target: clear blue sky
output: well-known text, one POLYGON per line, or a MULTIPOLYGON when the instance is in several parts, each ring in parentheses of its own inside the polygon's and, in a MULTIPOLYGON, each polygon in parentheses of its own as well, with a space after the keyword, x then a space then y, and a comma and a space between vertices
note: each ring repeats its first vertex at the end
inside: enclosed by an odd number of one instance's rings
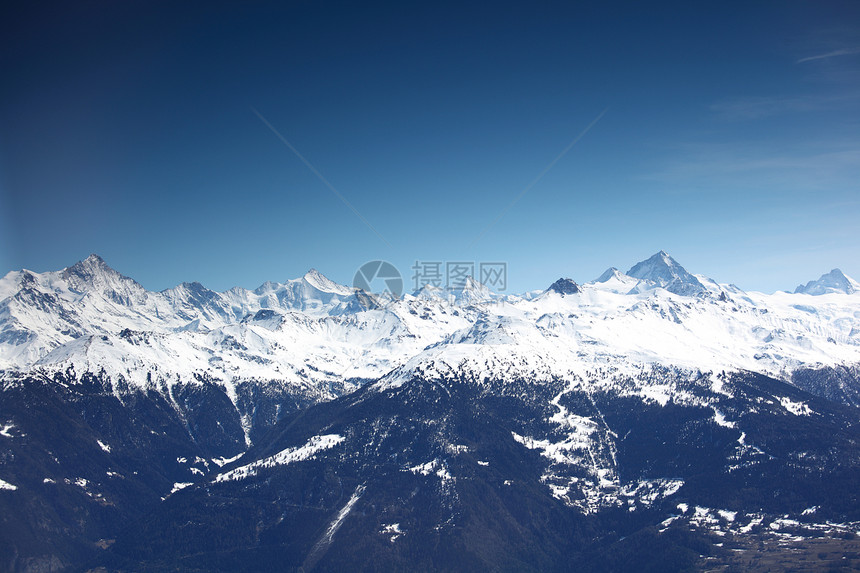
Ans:
POLYGON ((752 290, 788 289, 837 267, 860 280, 860 4, 853 2, 595 3, 446 4, 297 2, 169 3, 165 2, 5 3, 0 19, 0 273, 25 267, 38 271, 63 268, 93 252, 155 291, 192 279, 218 290, 301 276, 310 266, 345 284, 365 260, 389 259, 409 277, 413 261, 507 261, 510 292, 543 288, 561 275, 587 282, 612 265, 623 269, 663 248, 691 270, 752 290), (256 108, 383 237, 378 236, 254 114, 256 108), (605 109, 599 121, 523 195, 523 191, 605 109))

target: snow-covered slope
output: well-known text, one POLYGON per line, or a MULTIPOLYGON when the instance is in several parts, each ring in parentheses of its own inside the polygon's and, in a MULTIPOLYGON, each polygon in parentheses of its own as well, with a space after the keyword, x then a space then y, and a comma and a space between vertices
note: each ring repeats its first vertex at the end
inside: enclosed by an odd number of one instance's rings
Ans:
POLYGON ((787 379, 797 368, 860 363, 860 296, 834 292, 835 286, 856 284, 836 270, 806 289, 821 295, 748 293, 690 273, 662 250, 623 274, 612 267, 598 279, 581 286, 566 278, 535 297, 498 296, 472 278, 456 293, 428 287, 382 306, 364 292, 334 283, 315 270, 286 283, 266 283, 253 291, 237 288, 218 294, 197 283, 185 283, 162 292, 151 292, 117 272, 94 255, 62 271, 38 274, 27 271, 12 272, 0 280, 0 367, 106 372, 138 387, 204 378, 219 381, 230 396, 236 384, 256 380, 277 381, 327 400, 355 384, 384 377, 392 384, 418 370, 469 370, 479 377, 564 376, 596 365, 657 364, 703 370, 751 370, 787 379))
POLYGON ((563 295, 550 291, 533 300, 495 306, 492 313, 481 314, 479 320, 411 359, 406 366, 387 377, 384 386, 405 381, 415 372, 448 374, 460 372, 487 379, 568 377, 602 365, 634 369, 643 364, 659 364, 703 371, 748 370, 786 379, 798 368, 860 363, 860 298, 835 294, 813 300, 819 304, 799 304, 797 295, 748 293, 730 298, 719 295, 684 297, 660 289, 628 296, 586 287, 579 294, 563 295))

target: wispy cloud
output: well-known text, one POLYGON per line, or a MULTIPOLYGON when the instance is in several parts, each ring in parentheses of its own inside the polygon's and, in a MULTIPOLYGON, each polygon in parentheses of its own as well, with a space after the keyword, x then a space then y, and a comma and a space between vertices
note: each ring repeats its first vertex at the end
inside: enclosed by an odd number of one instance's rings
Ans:
POLYGON ((784 96, 748 97, 733 99, 712 104, 709 109, 727 120, 745 120, 762 118, 791 113, 820 111, 825 110, 835 110, 860 99, 860 93, 852 92, 851 93, 784 96))
POLYGON ((788 113, 814 111, 824 108, 831 98, 825 97, 798 96, 796 97, 751 97, 739 98, 710 105, 710 109, 724 118, 734 120, 755 119, 788 113))
POLYGON ((652 172, 641 176, 643 180, 658 181, 668 185, 667 189, 688 190, 702 188, 702 182, 708 182, 707 187, 722 188, 726 190, 758 188, 762 190, 779 188, 785 190, 828 191, 834 200, 841 192, 856 189, 856 182, 860 176, 860 140, 841 144, 821 145, 810 143, 782 147, 775 145, 714 144, 681 146, 677 151, 675 159, 652 172))
POLYGON ((799 59, 796 63, 800 63, 831 58, 836 57, 849 55, 860 54, 860 47, 856 47, 852 48, 838 49, 826 53, 807 57, 799 59))

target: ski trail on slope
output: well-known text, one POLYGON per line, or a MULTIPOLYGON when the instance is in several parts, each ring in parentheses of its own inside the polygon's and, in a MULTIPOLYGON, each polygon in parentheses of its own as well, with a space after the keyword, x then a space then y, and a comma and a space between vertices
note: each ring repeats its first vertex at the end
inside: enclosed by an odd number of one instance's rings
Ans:
POLYGON ((366 488, 364 484, 358 486, 346 504, 340 510, 331 522, 322 536, 312 548, 302 565, 302 569, 306 571, 311 571, 323 556, 332 542, 334 536, 358 500, 364 492, 366 488))

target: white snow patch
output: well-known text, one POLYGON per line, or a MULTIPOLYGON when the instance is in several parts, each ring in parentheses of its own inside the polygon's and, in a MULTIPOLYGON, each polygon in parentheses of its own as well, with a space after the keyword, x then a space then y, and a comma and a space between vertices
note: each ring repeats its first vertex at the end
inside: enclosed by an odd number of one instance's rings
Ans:
POLYGON ((176 482, 178 483, 174 483, 173 487, 170 492, 170 494, 173 494, 183 489, 193 485, 193 482, 176 482))
POLYGON ((761 525, 764 519, 762 515, 754 518, 746 525, 740 528, 740 533, 749 533, 755 527, 761 525))
POLYGON ((110 453, 111 449, 111 447, 100 440, 96 440, 99 446, 104 452, 109 453, 110 453))
POLYGON ((677 493, 684 484, 684 480, 678 479, 656 479, 652 480, 643 480, 629 483, 620 488, 618 494, 622 497, 629 498, 628 503, 632 505, 636 500, 646 506, 651 506, 655 501, 669 497, 677 493))
POLYGON ((450 454, 457 455, 471 451, 469 447, 465 445, 447 445, 446 449, 450 454))
MULTIPOLYGON (((242 452, 230 458, 218 457, 220 458, 213 458, 211 461, 220 467, 231 463, 237 460, 243 456, 245 452, 242 452)), ((201 462, 205 463, 205 461, 198 457, 195 463, 201 462)), ((180 458, 184 461, 179 463, 184 463, 185 458, 180 458)))
POLYGON ((677 520, 680 519, 680 516, 671 516, 663 521, 661 524, 662 528, 659 532, 661 533, 665 531, 667 527, 677 520))
POLYGON ((570 492, 570 487, 553 484, 548 484, 553 497, 560 500, 565 500, 570 492))
POLYGON ((577 465, 580 457, 571 453, 577 451, 589 451, 590 441, 587 437, 596 429, 596 425, 586 418, 582 418, 590 423, 581 423, 565 440, 555 443, 545 439, 538 439, 522 436, 512 431, 513 439, 529 449, 537 449, 545 457, 556 463, 577 465))
POLYGON ((342 436, 335 434, 311 437, 305 444, 299 447, 288 448, 274 455, 234 469, 226 473, 217 475, 214 482, 222 482, 242 479, 256 475, 259 470, 288 464, 313 458, 317 452, 332 448, 346 439, 342 436))
POLYGON ((775 520, 769 525, 770 529, 775 530, 779 530, 787 528, 791 528, 800 526, 800 522, 796 520, 787 518, 780 518, 775 520))
POLYGON ((779 397, 779 401, 783 408, 795 416, 810 416, 813 412, 804 402, 796 402, 786 397, 779 397))
POLYGON ((435 459, 428 462, 411 467, 409 469, 413 474, 427 476, 435 472, 439 465, 438 459, 435 459))
POLYGON ((450 481, 454 479, 449 472, 445 464, 438 459, 434 459, 434 460, 408 468, 408 470, 414 474, 426 476, 434 474, 444 482, 450 481))
POLYGON ((0 480, 0 490, 13 491, 17 490, 19 488, 18 487, 7 482, 1 479, 0 480))
POLYGON ((713 407, 714 413, 714 421, 719 425, 723 427, 731 428, 735 428, 736 424, 733 422, 726 420, 725 415, 719 410, 713 407))
POLYGON ((718 510, 719 515, 729 522, 734 522, 738 513, 735 511, 722 510, 718 510))
POLYGON ((442 467, 436 471, 436 475, 444 482, 450 481, 454 479, 451 475, 446 467, 442 467))
POLYGON ((395 523, 391 524, 382 524, 382 528, 380 533, 390 535, 390 542, 395 542, 404 532, 401 528, 399 523, 395 523))

